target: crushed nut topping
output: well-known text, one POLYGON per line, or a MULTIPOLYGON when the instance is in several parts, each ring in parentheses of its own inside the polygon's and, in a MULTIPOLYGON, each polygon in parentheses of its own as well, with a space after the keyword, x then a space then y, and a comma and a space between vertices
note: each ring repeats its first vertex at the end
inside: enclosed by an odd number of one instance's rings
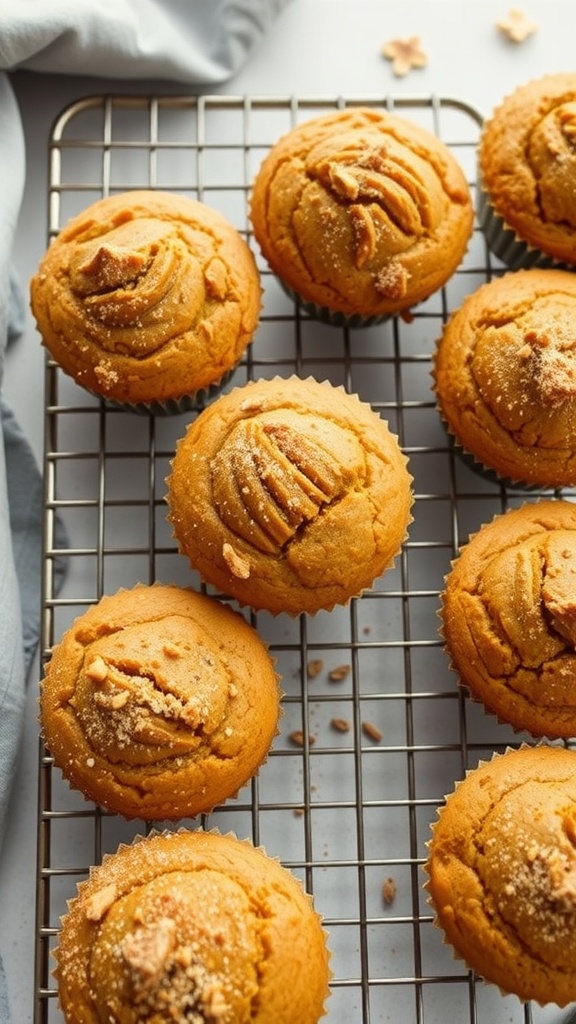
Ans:
POLYGON ((102 657, 98 655, 91 662, 86 669, 86 676, 94 682, 102 682, 107 678, 108 672, 108 667, 102 657))
POLYGON ((248 558, 240 554, 227 541, 223 546, 222 553, 228 567, 233 575, 241 579, 247 579, 250 575, 250 563, 248 558))
POLYGON ((117 891, 115 883, 111 883, 92 894, 88 900, 86 906, 86 916, 88 920, 96 922, 100 921, 116 900, 117 896, 117 891))
POLYGON ((420 38, 416 35, 405 39, 393 39, 383 44, 381 50, 382 56, 392 62, 392 70, 395 76, 403 77, 413 69, 423 68, 427 65, 428 59, 426 53, 422 50, 420 38))
POLYGON ((538 30, 538 25, 529 19, 525 12, 520 8, 515 7, 510 9, 506 17, 496 21, 496 26, 511 42, 518 43, 522 43, 538 30))

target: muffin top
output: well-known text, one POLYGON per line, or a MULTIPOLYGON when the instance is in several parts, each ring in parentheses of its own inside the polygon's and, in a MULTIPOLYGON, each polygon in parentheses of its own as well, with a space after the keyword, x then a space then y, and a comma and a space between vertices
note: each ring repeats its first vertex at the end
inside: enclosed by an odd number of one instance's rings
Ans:
POLYGON ((321 922, 299 881, 285 868, 250 843, 214 832, 180 832, 153 834, 106 857, 80 886, 63 920, 56 955, 59 998, 67 1021, 93 1024, 110 1019, 126 1021, 201 1021, 227 1024, 317 1024, 328 996, 329 967, 325 936, 321 922))
POLYGON ((434 826, 426 864, 428 893, 437 915, 436 921, 459 957, 486 979, 498 985, 503 993, 514 993, 521 999, 564 1006, 576 999, 576 757, 576 752, 558 747, 525 747, 497 756, 468 773, 447 798, 434 826))
POLYGON ((368 586, 390 565, 406 534, 412 501, 411 480, 396 437, 371 407, 339 387, 311 379, 291 378, 254 381, 217 399, 194 420, 177 446, 168 483, 169 517, 181 550, 204 578, 243 603, 275 613, 313 612, 345 602, 368 586))
POLYGON ((219 601, 185 588, 156 584, 121 590, 102 599, 77 618, 53 651, 42 683, 40 705, 43 738, 67 779, 90 799, 131 819, 158 820, 192 817, 233 796, 265 760, 278 728, 280 692, 273 662, 264 643, 244 618, 219 601))
POLYGON ((483 285, 466 298, 447 323, 437 346, 434 365, 435 390, 443 417, 459 443, 481 463, 505 478, 542 486, 561 486, 576 483, 576 340, 573 326, 576 316, 576 278, 571 271, 532 269, 508 273, 483 285))
POLYGON ((479 161, 481 176, 492 206, 519 238, 559 261, 574 265, 576 261, 576 200, 573 183, 576 176, 576 73, 558 73, 544 76, 519 87, 502 101, 485 123, 479 145, 479 161))
POLYGON ((463 257, 472 227, 472 210, 468 187, 463 172, 448 148, 436 136, 417 125, 387 112, 351 107, 307 121, 281 138, 264 160, 253 185, 251 213, 255 236, 267 261, 280 278, 304 300, 349 315, 370 316, 392 314, 426 298, 449 278, 463 257))
POLYGON ((527 730, 535 736, 566 737, 576 736, 576 694, 574 683, 576 665, 576 504, 563 500, 542 500, 507 511, 483 526, 461 550, 448 575, 442 599, 442 629, 452 666, 474 698, 483 702, 487 710, 519 730, 527 730))
POLYGON ((49 247, 31 281, 31 304, 43 341, 53 358, 85 388, 112 400, 129 403, 163 401, 191 394, 216 382, 237 362, 256 331, 261 305, 260 278, 252 255, 242 236, 218 211, 183 195, 147 190, 137 190, 103 198, 69 221, 49 247))

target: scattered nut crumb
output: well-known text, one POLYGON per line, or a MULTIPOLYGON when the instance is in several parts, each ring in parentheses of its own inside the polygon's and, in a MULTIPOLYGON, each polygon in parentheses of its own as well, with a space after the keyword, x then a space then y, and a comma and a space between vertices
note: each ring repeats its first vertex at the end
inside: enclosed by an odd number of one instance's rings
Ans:
POLYGON ((334 668, 330 670, 328 677, 330 681, 343 681, 349 674, 352 667, 348 664, 344 664, 334 668))
POLYGON ((309 678, 316 678, 321 672, 324 666, 323 660, 319 659, 313 659, 308 662, 307 667, 307 674, 309 678))
POLYGON ((369 721, 363 721, 361 726, 364 734, 371 739, 378 742, 383 738, 383 735, 376 725, 369 721))
MULTIPOLYGON (((289 737, 292 742, 298 746, 303 747, 305 741, 304 734, 302 730, 294 730, 289 737)), ((312 734, 308 734, 308 742, 310 746, 314 744, 316 737, 312 734)))
POLYGON ((509 10, 507 17, 497 20, 495 24, 498 29, 513 43, 522 43, 538 30, 538 25, 530 20, 524 11, 520 8, 514 7, 509 10))
POLYGON ((347 733, 350 729, 350 723, 346 719, 338 717, 333 717, 331 720, 331 726, 337 731, 343 733, 347 733))
POLYGON ((392 877, 388 877, 384 882, 382 888, 382 897, 385 905, 390 905, 394 901, 396 894, 396 883, 392 877))
POLYGON ((392 62, 392 70, 395 76, 402 77, 409 73, 414 68, 422 68, 426 66, 428 59, 426 54, 421 48, 420 38, 416 35, 405 39, 393 39, 383 44, 381 50, 382 56, 392 62))

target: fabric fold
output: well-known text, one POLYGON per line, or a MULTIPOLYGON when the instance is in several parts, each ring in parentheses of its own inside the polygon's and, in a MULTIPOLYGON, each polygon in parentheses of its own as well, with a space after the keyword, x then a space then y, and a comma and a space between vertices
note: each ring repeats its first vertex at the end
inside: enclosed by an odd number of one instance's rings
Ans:
MULTIPOLYGON (((171 81, 206 90, 229 79, 241 66, 288 0, 85 0, 4 0, 0 8, 0 136, 7 159, 0 162, 0 390, 6 345, 21 331, 24 297, 11 272, 12 246, 22 199, 25 177, 24 135, 17 104, 8 73, 16 70, 122 79, 171 81)), ((7 825, 6 812, 20 753, 27 678, 40 633, 43 506, 43 482, 33 452, 11 410, 2 398, 0 405, 0 714, 0 852, 7 825)), ((17 1024, 11 1021, 3 966, 0 961, 0 1024, 17 1024)), ((62 580, 63 565, 55 562, 56 583, 62 580)), ((59 531, 56 544, 65 546, 64 536, 59 531)))

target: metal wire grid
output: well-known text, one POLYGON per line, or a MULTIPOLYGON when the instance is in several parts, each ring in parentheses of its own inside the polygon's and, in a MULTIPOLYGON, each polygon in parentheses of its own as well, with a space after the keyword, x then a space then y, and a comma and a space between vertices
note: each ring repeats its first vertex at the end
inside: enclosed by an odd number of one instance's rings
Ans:
MULTIPOLYGON (((459 691, 438 636, 439 595, 452 557, 471 532, 509 505, 533 499, 533 492, 509 491, 464 464, 452 450, 439 419, 430 388, 431 355, 444 319, 466 294, 496 272, 477 228, 462 266, 448 285, 405 319, 395 318, 375 329, 345 330, 314 323, 288 300, 254 248, 263 277, 264 305, 260 329, 230 386, 261 376, 312 375, 355 391, 389 422, 409 458, 415 486, 414 521, 400 557, 369 593, 334 612, 296 618, 249 615, 275 657, 285 693, 281 733, 259 775, 231 801, 189 827, 216 827, 256 841, 293 871, 313 895, 329 934, 334 975, 327 1019, 332 1024, 374 1024, 397 1020, 419 1024, 520 1022, 538 1024, 559 1019, 557 1014, 501 995, 475 978, 444 946, 423 893, 425 846, 438 805, 466 770, 491 753, 528 738, 494 721, 459 691)), ((298 121, 348 104, 393 109, 431 129, 454 150, 473 188, 480 116, 466 104, 449 98, 340 97, 96 96, 75 103, 57 119, 50 142, 49 231, 53 237, 68 218, 102 195, 140 186, 188 193, 220 209, 253 245, 246 211, 249 187, 260 161, 277 137, 298 121)), ((138 582, 162 581, 201 586, 176 548, 166 523, 165 482, 175 444, 191 416, 147 417, 111 409, 76 386, 48 359, 46 364, 45 471, 45 541, 42 642, 45 657, 74 618, 103 595, 138 582), (57 592, 55 566, 67 567, 65 585, 57 592)), ((60 915, 91 864, 147 828, 101 811, 68 788, 40 743, 39 782, 35 1022, 61 1022, 51 970, 60 915)))

